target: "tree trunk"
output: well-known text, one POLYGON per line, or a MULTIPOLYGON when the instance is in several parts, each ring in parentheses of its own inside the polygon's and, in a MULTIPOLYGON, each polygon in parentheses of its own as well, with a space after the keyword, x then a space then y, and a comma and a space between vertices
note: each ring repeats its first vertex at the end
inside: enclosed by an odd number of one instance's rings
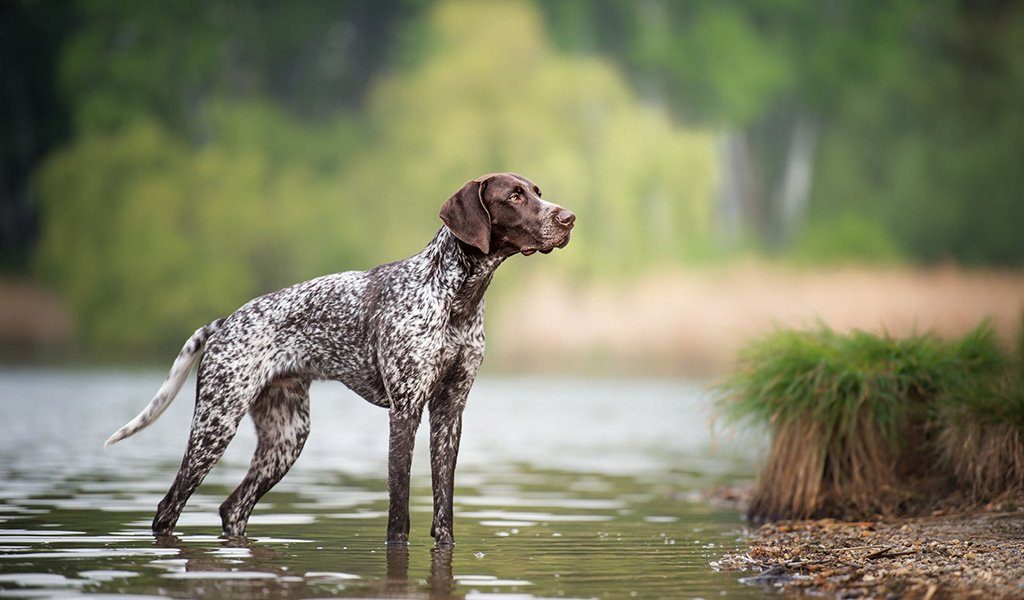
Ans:
POLYGON ((776 192, 774 204, 778 211, 780 219, 780 244, 785 245, 791 244, 803 227, 806 217, 812 180, 814 156, 818 132, 817 122, 809 116, 801 114, 795 120, 791 128, 788 149, 783 174, 776 192))
POLYGON ((740 129, 724 131, 719 140, 721 175, 719 186, 718 209, 721 229, 726 245, 735 248, 746 237, 766 248, 778 249, 792 242, 802 229, 807 214, 813 171, 814 155, 819 128, 816 120, 804 113, 793 116, 770 116, 740 129))
POLYGON ((748 131, 742 129, 724 131, 720 138, 719 147, 721 170, 719 189, 719 216, 724 237, 727 245, 733 248, 741 244, 747 235, 758 236, 760 218, 763 211, 763 199, 754 154, 751 150, 748 131))

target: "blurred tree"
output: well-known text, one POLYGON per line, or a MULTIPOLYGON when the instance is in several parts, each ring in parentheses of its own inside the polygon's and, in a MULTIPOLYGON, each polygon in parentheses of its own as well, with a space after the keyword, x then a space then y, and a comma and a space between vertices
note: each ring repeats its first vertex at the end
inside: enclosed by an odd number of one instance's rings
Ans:
POLYGON ((857 208, 885 223, 905 253, 927 262, 953 260, 973 264, 1023 265, 1024 243, 1018 224, 1024 222, 1024 20, 1024 4, 1017 2, 964 2, 942 1, 919 5, 908 24, 902 65, 871 86, 849 91, 822 145, 821 166, 815 197, 815 216, 826 218, 857 208))
POLYGON ((234 308, 249 297, 313 275, 398 259, 419 248, 437 228, 437 204, 468 176, 504 168, 527 173, 581 216, 572 251, 548 258, 574 274, 612 276, 717 253, 722 222, 738 243, 754 237, 763 248, 785 248, 798 258, 909 257, 1000 264, 1024 263, 1024 238, 1015 230, 1024 217, 1024 3, 1002 1, 896 0, 883 9, 862 0, 799 1, 537 0, 431 3, 412 0, 282 3, 218 0, 147 3, 83 0, 69 4, 17 0, 1 5, 4 87, 0 206, 3 261, 29 240, 35 205, 23 182, 33 169, 42 215, 38 265, 70 300, 88 340, 100 346, 144 347, 153 342, 178 344, 182 331, 234 308))
MULTIPOLYGON (((1024 4, 1010 1, 902 0, 884 5, 856 0, 833 0, 828 2, 709 0, 678 2, 667 0, 540 0, 563 46, 578 51, 608 53, 624 65, 645 97, 668 103, 682 120, 717 123, 724 131, 720 146, 723 171, 719 210, 727 230, 754 236, 763 247, 778 248, 797 240, 806 218, 843 220, 846 212, 869 217, 909 253, 926 261, 950 257, 973 262, 1024 263, 1024 240, 1007 224, 1019 222, 1024 137, 1019 134, 1024 116, 1024 88, 1021 84, 1024 4)), ((878 235, 864 230, 868 240, 878 235)))
POLYGON ((36 203, 27 181, 44 156, 69 136, 118 131, 141 119, 159 122, 166 132, 200 146, 210 135, 204 107, 216 98, 269 98, 279 107, 304 120, 321 121, 359 106, 374 75, 394 58, 392 49, 421 4, 414 0, 309 0, 301 3, 243 2, 232 0, 184 0, 173 2, 121 2, 114 0, 80 0, 73 2, 15 0, 0 3, 0 70, 4 84, 0 98, 0 267, 23 269, 36 236, 36 203))
POLYGON ((175 135, 158 118, 138 118, 108 130, 94 128, 54 155, 37 175, 43 211, 39 269, 68 296, 85 340, 95 347, 121 349, 172 348, 195 326, 231 311, 249 298, 316 275, 397 260, 418 251, 439 228, 438 205, 470 176, 493 170, 521 170, 543 185, 546 195, 575 209, 582 224, 571 251, 550 257, 577 274, 626 272, 712 252, 715 171, 713 135, 674 126, 665 111, 640 104, 614 69, 599 60, 560 56, 548 46, 538 12, 525 1, 438 4, 415 33, 419 57, 374 84, 362 117, 342 116, 310 124, 288 115, 276 102, 217 100, 201 110, 206 140, 199 147, 175 135), (517 40, 511 45, 494 44, 495 39, 517 40))
POLYGON ((156 117, 173 131, 187 132, 195 141, 204 139, 202 107, 209 98, 267 97, 300 118, 327 119, 339 110, 358 106, 373 76, 389 61, 403 23, 415 13, 418 3, 412 0, 310 0, 299 3, 240 2, 233 0, 193 0, 125 3, 114 0, 81 0, 76 7, 81 23, 67 43, 59 71, 64 90, 71 101, 76 128, 108 130, 133 121, 138 115, 156 117))
POLYGON ((419 230, 421 238, 436 226, 437 199, 446 197, 471 174, 500 170, 519 171, 537 180, 550 197, 572 207, 585 227, 578 228, 571 253, 562 258, 577 272, 623 273, 713 252, 714 217, 712 210, 715 170, 712 134, 675 127, 664 110, 640 103, 614 69, 596 59, 559 56, 548 44, 543 23, 532 5, 522 2, 441 3, 430 13, 423 33, 426 51, 417 64, 385 78, 370 96, 368 121, 377 140, 351 164, 352 185, 360 196, 376 200, 366 211, 373 225, 364 231, 365 243, 391 249, 388 258, 398 258, 408 249, 407 232, 419 230))
POLYGON ((600 0, 600 10, 588 10, 585 0, 543 0, 557 31, 568 31, 567 44, 587 50, 608 51, 632 72, 638 86, 653 98, 668 101, 681 119, 713 123, 723 128, 720 148, 723 171, 720 208, 724 229, 735 242, 745 233, 771 249, 791 241, 801 228, 806 215, 822 121, 831 114, 848 89, 858 88, 887 67, 898 44, 903 8, 899 2, 881 11, 867 3, 839 0, 834 2, 698 0, 692 2, 600 0))
POLYGON ((309 277, 354 266, 360 251, 350 243, 360 225, 344 217, 350 212, 336 166, 353 136, 345 119, 311 130, 265 105, 214 106, 208 113, 211 141, 197 152, 152 120, 137 120, 115 132, 79 137, 73 145, 53 156, 38 175, 37 187, 42 203, 43 227, 38 257, 40 269, 67 297, 76 315, 83 339, 95 347, 125 351, 175 347, 190 328, 232 311, 247 299, 309 277))
POLYGON ((0 3, 0 80, 3 84, 0 94, 0 269, 21 271, 26 265, 35 239, 37 226, 36 211, 29 188, 29 180, 33 169, 42 157, 65 139, 68 133, 66 113, 58 101, 53 75, 61 41, 72 26, 69 5, 58 2, 37 2, 29 0, 10 0, 0 3))

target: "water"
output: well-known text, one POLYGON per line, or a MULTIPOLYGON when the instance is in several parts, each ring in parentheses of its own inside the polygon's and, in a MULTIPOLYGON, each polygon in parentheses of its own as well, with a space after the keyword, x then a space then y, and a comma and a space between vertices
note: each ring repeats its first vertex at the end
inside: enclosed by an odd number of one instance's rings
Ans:
POLYGON ((713 453, 700 386, 683 382, 642 380, 544 379, 480 379, 469 400, 456 482, 455 549, 435 552, 429 533, 431 506, 425 425, 421 428, 414 464, 409 548, 389 551, 385 545, 387 415, 336 384, 314 384, 312 391, 312 434, 293 471, 256 507, 245 541, 219 539, 218 505, 243 476, 256 441, 251 426, 244 424, 227 454, 189 503, 173 539, 157 541, 149 533, 151 515, 177 470, 191 417, 193 381, 155 426, 105 451, 101 442, 143 407, 160 384, 164 373, 4 370, 0 374, 0 597, 37 597, 116 594, 143 596, 218 597, 587 598, 761 597, 761 591, 738 584, 735 574, 714 572, 707 563, 741 546, 743 524, 737 512, 711 507, 693 498, 696 491, 751 474, 750 457, 723 447, 713 453))

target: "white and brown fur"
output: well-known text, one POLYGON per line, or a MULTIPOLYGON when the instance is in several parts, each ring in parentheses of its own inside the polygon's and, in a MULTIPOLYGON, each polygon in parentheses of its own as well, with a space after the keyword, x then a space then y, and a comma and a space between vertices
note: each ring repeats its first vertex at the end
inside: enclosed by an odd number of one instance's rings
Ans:
POLYGON ((340 381, 371 403, 389 409, 390 427, 388 482, 390 498, 387 543, 407 544, 409 529, 409 481, 414 439, 424 408, 429 408, 431 462, 434 511, 431 533, 438 545, 454 544, 452 510, 455 468, 461 434, 462 412, 484 354, 483 297, 497 266, 516 253, 548 252, 567 243, 576 216, 563 208, 540 199, 540 188, 517 174, 501 173, 470 180, 442 206, 440 215, 445 224, 423 251, 409 258, 361 272, 347 272, 324 276, 254 299, 230 315, 198 329, 185 344, 160 390, 143 411, 106 441, 111 445, 140 431, 161 415, 180 389, 193 365, 199 360, 196 406, 188 444, 179 472, 157 510, 152 527, 156 535, 171 533, 187 501, 225 451, 245 413, 251 414, 259 438, 248 474, 220 508, 224 535, 242 535, 256 502, 285 475, 300 454, 309 432, 309 385, 314 378, 340 381))

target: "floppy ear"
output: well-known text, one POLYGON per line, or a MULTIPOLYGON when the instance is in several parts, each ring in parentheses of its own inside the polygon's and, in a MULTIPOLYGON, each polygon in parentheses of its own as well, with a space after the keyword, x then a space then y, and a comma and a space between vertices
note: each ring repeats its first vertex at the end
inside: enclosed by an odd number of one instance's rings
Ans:
POLYGON ((489 242, 491 234, 491 216, 484 205, 482 196, 486 181, 473 180, 468 182, 445 202, 440 209, 440 217, 458 239, 481 250, 485 254, 489 254, 489 242))

